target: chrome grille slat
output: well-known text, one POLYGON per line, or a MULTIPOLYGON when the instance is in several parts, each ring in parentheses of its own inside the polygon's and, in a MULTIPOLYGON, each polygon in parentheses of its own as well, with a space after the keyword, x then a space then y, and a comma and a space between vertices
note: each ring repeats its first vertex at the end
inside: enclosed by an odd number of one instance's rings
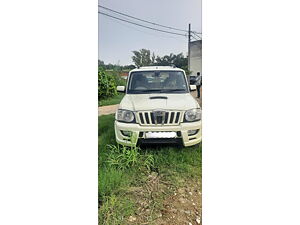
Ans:
POLYGON ((149 116, 147 111, 144 115, 145 115, 145 120, 147 124, 150 124, 150 121, 149 116))
POLYGON ((171 112, 169 112, 168 119, 167 125, 168 124, 170 124, 170 120, 171 116, 170 117, 171 112))
POLYGON ((180 115, 179 111, 178 113, 177 111, 175 118, 175 123, 178 123, 180 115))
POLYGON ((169 112, 166 112, 166 115, 164 123, 167 124, 168 122, 169 116, 169 112))
POLYGON ((175 112, 171 112, 171 117, 170 115, 171 119, 170 117, 170 123, 173 124, 174 122, 174 118, 175 112))
POLYGON ((143 113, 139 113, 139 115, 140 123, 143 124, 145 123, 145 121, 143 113))
POLYGON ((153 112, 150 113, 151 117, 151 123, 154 124, 155 124, 155 120, 153 112))
POLYGON ((146 113, 148 114, 149 119, 150 123, 148 124, 154 124, 152 123, 151 112, 146 113))

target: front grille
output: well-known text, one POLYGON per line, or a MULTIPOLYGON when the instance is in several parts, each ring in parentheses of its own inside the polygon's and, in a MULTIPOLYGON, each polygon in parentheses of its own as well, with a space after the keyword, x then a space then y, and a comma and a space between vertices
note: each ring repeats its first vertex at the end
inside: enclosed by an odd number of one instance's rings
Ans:
POLYGON ((139 122, 140 125, 177 125, 181 122, 183 113, 179 111, 167 111, 162 114, 164 115, 157 115, 155 112, 151 111, 144 111, 142 112, 137 112, 137 115, 139 122))

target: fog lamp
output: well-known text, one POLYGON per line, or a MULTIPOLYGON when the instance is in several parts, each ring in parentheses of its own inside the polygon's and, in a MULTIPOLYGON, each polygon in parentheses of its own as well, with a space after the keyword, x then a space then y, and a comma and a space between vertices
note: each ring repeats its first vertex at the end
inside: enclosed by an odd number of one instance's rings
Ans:
POLYGON ((131 131, 125 131, 121 130, 122 135, 124 136, 131 137, 132 133, 131 131))
POLYGON ((191 136, 197 134, 198 130, 198 129, 194 130, 188 130, 188 136, 191 136))

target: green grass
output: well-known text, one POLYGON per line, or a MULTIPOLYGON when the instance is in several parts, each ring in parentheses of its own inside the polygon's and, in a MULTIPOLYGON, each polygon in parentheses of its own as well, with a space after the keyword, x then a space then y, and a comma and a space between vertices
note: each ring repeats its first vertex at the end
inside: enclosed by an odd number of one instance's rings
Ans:
POLYGON ((124 96, 124 94, 123 93, 119 93, 119 94, 113 97, 104 99, 100 99, 100 101, 98 103, 99 106, 105 106, 110 105, 119 104, 124 96))
MULTIPOLYGON (((107 145, 116 145, 114 133, 114 115, 100 116, 98 121, 99 143, 99 174, 99 192, 99 224, 126 224, 126 219, 131 215, 138 214, 137 199, 136 195, 131 195, 127 190, 137 187, 143 187, 151 171, 155 171, 159 173, 163 180, 175 187, 180 187, 190 180, 201 180, 201 169, 202 165, 201 154, 202 151, 199 145, 185 148, 179 147, 145 147, 141 149, 134 149, 134 151, 129 150, 124 152, 120 151, 112 152, 112 149, 107 147, 107 145), (127 166, 111 163, 110 162, 111 159, 117 159, 121 162, 128 162, 129 157, 134 157, 136 164, 128 164, 127 166), (153 162, 149 171, 143 163, 148 156, 153 162)), ((152 205, 153 211, 157 210, 162 206, 162 202, 167 196, 169 190, 165 190, 165 192, 157 193, 152 205)))
POLYGON ((133 214, 135 209, 134 206, 133 202, 125 196, 126 197, 122 196, 110 195, 99 210, 99 224, 104 225, 116 225, 123 224, 127 217, 128 217, 133 214))

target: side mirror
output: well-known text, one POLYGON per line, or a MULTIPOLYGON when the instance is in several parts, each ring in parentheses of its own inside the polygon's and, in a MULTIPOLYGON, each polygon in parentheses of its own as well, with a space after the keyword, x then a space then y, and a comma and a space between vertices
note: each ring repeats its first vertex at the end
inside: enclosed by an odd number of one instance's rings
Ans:
POLYGON ((125 86, 117 86, 117 92, 125 92, 125 86))
POLYGON ((196 89, 196 85, 190 85, 190 91, 195 91, 196 89))

